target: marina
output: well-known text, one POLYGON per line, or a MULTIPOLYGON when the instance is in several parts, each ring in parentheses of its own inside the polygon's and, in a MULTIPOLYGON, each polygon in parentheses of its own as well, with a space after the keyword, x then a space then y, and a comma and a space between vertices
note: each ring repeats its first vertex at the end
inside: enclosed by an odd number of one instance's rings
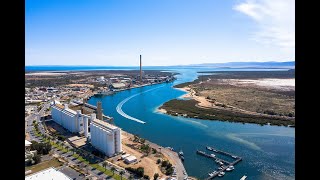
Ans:
POLYGON ((220 158, 213 154, 208 154, 202 151, 197 150, 196 153, 202 156, 203 156, 214 159, 216 163, 217 163, 221 166, 218 168, 219 169, 207 174, 210 176, 209 177, 205 179, 208 180, 212 179, 217 176, 221 177, 225 175, 225 171, 229 172, 233 170, 234 170, 234 164, 235 166, 238 162, 242 161, 242 158, 238 156, 233 155, 227 152, 215 149, 207 146, 206 149, 223 155, 232 157, 232 158, 236 160, 232 162, 229 162, 220 158))

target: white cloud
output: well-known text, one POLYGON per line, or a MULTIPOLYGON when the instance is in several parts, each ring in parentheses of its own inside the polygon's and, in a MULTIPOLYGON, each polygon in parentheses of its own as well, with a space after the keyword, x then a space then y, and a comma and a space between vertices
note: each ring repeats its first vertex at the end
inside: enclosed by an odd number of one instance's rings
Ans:
POLYGON ((233 9, 245 14, 253 19, 258 25, 259 30, 254 33, 253 39, 259 42, 269 45, 276 45, 286 50, 294 50, 295 46, 295 0, 246 0, 246 1, 236 5, 233 9))

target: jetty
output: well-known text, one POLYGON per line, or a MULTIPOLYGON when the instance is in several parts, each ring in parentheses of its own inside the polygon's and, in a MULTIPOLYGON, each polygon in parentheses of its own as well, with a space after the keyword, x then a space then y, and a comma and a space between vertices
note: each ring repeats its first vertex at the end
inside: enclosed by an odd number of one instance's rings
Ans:
POLYGON ((213 159, 213 160, 221 162, 225 165, 221 166, 221 169, 216 170, 216 172, 214 173, 211 173, 213 174, 204 180, 210 180, 214 178, 220 174, 218 173, 224 172, 229 166, 233 166, 237 164, 238 162, 242 161, 242 157, 236 156, 227 152, 215 149, 211 147, 208 149, 207 147, 207 149, 216 153, 222 154, 226 156, 230 156, 232 158, 236 160, 232 162, 231 162, 224 160, 215 156, 211 156, 211 155, 206 153, 203 151, 201 151, 197 150, 196 153, 202 156, 213 159))

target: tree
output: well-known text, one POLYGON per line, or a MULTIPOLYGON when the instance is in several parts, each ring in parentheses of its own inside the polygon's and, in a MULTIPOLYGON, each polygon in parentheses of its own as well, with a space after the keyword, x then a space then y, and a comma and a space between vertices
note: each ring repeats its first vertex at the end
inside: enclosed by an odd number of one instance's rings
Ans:
POLYGON ((166 167, 168 165, 168 161, 162 161, 162 162, 161 166, 164 167, 166 167))
POLYGON ((106 172, 107 161, 106 163, 105 160, 102 164, 102 165, 105 169, 106 172))
POLYGON ((143 178, 147 180, 151 179, 150 178, 148 175, 144 175, 143 178))
POLYGON ((139 137, 136 135, 134 135, 134 140, 132 141, 136 142, 139 141, 139 137))
POLYGON ((76 155, 77 153, 79 158, 81 152, 80 151, 79 149, 76 149, 76 155))
POLYGON ((41 156, 38 154, 36 154, 32 159, 34 160, 35 164, 37 164, 41 162, 41 156))
POLYGON ((157 164, 161 163, 161 159, 157 159, 157 164))
POLYGON ((66 149, 68 153, 69 146, 64 147, 66 148, 66 149))
POLYGON ((94 159, 94 155, 90 154, 89 158, 90 156, 90 160, 93 160, 91 161, 92 163, 94 159))
POLYGON ((170 163, 168 163, 166 167, 166 169, 168 169, 172 167, 172 164, 170 163))
POLYGON ((56 143, 59 148, 60 145, 60 141, 57 141, 56 143))
POLYGON ((154 148, 152 148, 152 153, 155 154, 157 153, 157 150, 154 148))
POLYGON ((174 170, 173 171, 173 167, 171 167, 166 170, 166 175, 172 175, 174 170))
POLYGON ((127 179, 132 180, 134 178, 133 175, 130 174, 129 178, 127 179))
POLYGON ((73 149, 70 149, 72 152, 74 156, 75 150, 76 149, 71 148, 73 149))
POLYGON ((122 180, 122 175, 125 174, 125 171, 121 170, 123 171, 120 171, 119 175, 120 173, 120 176, 121 180, 122 180))
POLYGON ((144 175, 144 168, 142 167, 138 167, 136 170, 136 172, 138 176, 143 177, 144 175))
POLYGON ((158 180, 157 179, 159 176, 158 172, 157 174, 156 172, 154 175, 154 180, 158 180))
POLYGON ((114 176, 114 171, 116 170, 115 167, 111 167, 111 172, 112 170, 113 174, 112 176, 114 176))
POLYGON ((31 143, 32 143, 30 147, 32 151, 33 150, 37 150, 37 153, 40 154, 48 154, 50 152, 51 148, 51 144, 47 143, 39 143, 35 141, 31 141, 31 143))

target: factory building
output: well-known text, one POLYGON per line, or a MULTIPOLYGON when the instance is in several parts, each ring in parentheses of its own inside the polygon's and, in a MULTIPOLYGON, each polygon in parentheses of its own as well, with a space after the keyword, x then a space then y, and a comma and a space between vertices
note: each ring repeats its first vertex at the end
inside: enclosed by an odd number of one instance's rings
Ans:
POLYGON ((100 151, 104 153, 105 155, 110 156, 111 156, 117 153, 122 152, 121 137, 121 130, 120 128, 98 119, 94 119, 91 123, 90 126, 91 144, 100 151))

